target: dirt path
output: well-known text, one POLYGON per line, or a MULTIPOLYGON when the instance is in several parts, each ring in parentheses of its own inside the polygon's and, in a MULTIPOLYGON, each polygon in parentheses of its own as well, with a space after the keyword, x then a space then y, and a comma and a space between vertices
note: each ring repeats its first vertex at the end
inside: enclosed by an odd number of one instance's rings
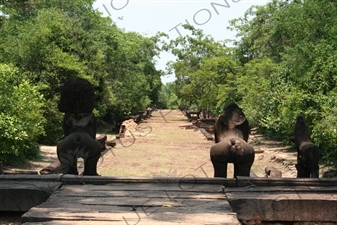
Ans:
POLYGON ((209 149, 212 144, 210 141, 206 141, 203 135, 198 129, 194 129, 180 111, 163 110, 153 112, 152 117, 144 121, 127 137, 119 139, 115 148, 105 154, 98 166, 98 173, 102 175, 121 176, 185 176, 208 177, 212 176, 213 171, 211 163, 209 159, 209 149))
MULTIPOLYGON (((142 122, 137 129, 125 137, 117 140, 117 145, 103 156, 98 163, 98 174, 105 176, 180 176, 213 177, 213 168, 209 156, 209 149, 213 145, 213 141, 207 141, 203 134, 189 122, 183 114, 178 110, 161 110, 153 112, 152 117, 142 122)), ((254 133, 254 130, 248 141, 258 150, 265 151, 256 155, 252 170, 258 176, 264 176, 264 168, 267 166, 272 166, 282 171, 284 177, 296 177, 296 171, 293 165, 296 156, 294 152, 290 152, 279 142, 267 140, 262 136, 254 133), (272 161, 271 158, 277 158, 272 161)), ((55 146, 41 146, 42 157, 42 161, 36 162, 32 162, 27 169, 40 170, 47 165, 57 159, 55 146)), ((233 166, 229 163, 228 173, 228 177, 233 177, 233 166)), ((114 140, 116 135, 108 135, 108 140, 114 140)))
MULTIPOLYGON (((214 144, 213 141, 208 141, 198 128, 195 128, 179 110, 161 110, 153 112, 152 117, 139 125, 137 130, 127 137, 117 140, 117 146, 101 158, 98 166, 98 170, 101 175, 118 176, 184 176, 207 177, 213 177, 213 168, 209 156, 210 147, 214 144)), ((282 172, 282 177, 295 178, 297 173, 295 166, 297 154, 295 150, 291 150, 290 146, 285 146, 282 142, 268 139, 252 130, 248 142, 253 145, 255 150, 261 153, 256 154, 252 170, 258 177, 265 177, 265 167, 271 166, 282 172)), ((229 163, 228 170, 228 178, 233 177, 233 165, 229 163)), ((329 169, 320 165, 320 178, 329 169)), ((114 139, 116 136, 108 136, 108 139, 114 139)))
MULTIPOLYGON (((213 177, 213 168, 209 156, 209 149, 213 145, 213 141, 207 141, 204 135, 188 121, 186 117, 178 110, 161 110, 153 112, 152 117, 144 121, 131 133, 126 137, 116 140, 117 144, 114 148, 109 151, 99 160, 98 167, 98 174, 105 176, 184 176, 207 177, 213 177)), ((296 162, 296 152, 292 151, 288 147, 277 141, 269 140, 258 134, 252 128, 252 133, 249 138, 249 143, 253 145, 255 150, 264 153, 257 153, 255 159, 252 170, 257 176, 262 177, 265 175, 264 168, 271 165, 282 172, 282 177, 296 177, 296 170, 294 166, 296 162)), ((41 146, 42 160, 31 162, 23 168, 33 170, 39 171, 57 159, 55 146, 41 146)), ((233 177, 233 166, 229 163, 228 174, 228 178, 233 177)), ((114 140, 116 135, 108 135, 108 140, 114 140)), ((322 177, 323 171, 328 169, 322 168, 319 176, 322 177)))
MULTIPOLYGON (((121 176, 184 176, 207 177, 213 177, 213 169, 209 154, 209 149, 213 145, 213 141, 207 141, 204 135, 188 121, 184 115, 178 110, 163 110, 154 112, 152 117, 142 123, 138 126, 138 132, 134 132, 128 137, 117 140, 117 144, 115 148, 109 152, 103 157, 98 166, 98 170, 100 175, 121 176)), ((296 177, 296 170, 293 165, 296 159, 296 152, 291 152, 279 142, 268 140, 253 132, 249 140, 256 150, 262 150, 265 152, 257 154, 253 165, 252 170, 257 176, 261 177, 265 174, 264 170, 266 166, 272 166, 282 171, 284 177, 296 177)), ((229 163, 228 173, 228 177, 233 177, 233 165, 229 163)))

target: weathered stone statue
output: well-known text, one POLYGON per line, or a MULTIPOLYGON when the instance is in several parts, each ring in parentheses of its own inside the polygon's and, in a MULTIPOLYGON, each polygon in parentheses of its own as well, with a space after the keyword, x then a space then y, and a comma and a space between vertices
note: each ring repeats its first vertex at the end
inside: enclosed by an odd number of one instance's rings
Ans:
POLYGON ((93 111, 95 104, 95 95, 93 85, 88 81, 81 78, 74 78, 67 81, 62 88, 60 101, 58 107, 59 111, 65 113, 63 121, 64 139, 59 142, 57 146, 57 152, 58 158, 61 164, 61 170, 63 174, 73 174, 78 175, 77 166, 77 158, 84 158, 84 170, 83 175, 97 175, 97 163, 101 153, 101 144, 96 139, 96 119, 92 111, 93 111))
POLYGON ((210 148, 210 156, 214 170, 214 177, 222 177, 227 178, 227 167, 228 163, 234 163, 234 177, 241 176, 250 176, 250 171, 255 158, 255 152, 253 147, 247 143, 250 131, 249 124, 242 109, 234 102, 230 102, 225 108, 222 114, 220 114, 214 125, 215 144, 210 148))
POLYGON ((293 133, 295 143, 297 150, 297 162, 296 166, 297 172, 297 178, 319 178, 319 159, 320 155, 318 146, 311 140, 309 127, 306 125, 304 117, 301 113, 297 117, 296 122, 294 126, 293 133))

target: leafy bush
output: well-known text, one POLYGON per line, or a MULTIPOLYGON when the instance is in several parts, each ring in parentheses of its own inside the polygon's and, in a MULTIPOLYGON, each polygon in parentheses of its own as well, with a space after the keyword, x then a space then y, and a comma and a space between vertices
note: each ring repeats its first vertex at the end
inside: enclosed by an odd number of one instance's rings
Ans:
POLYGON ((27 158, 33 158, 38 156, 38 148, 37 139, 44 131, 43 127, 45 120, 42 114, 43 101, 43 97, 38 91, 36 87, 32 86, 25 80, 20 77, 22 77, 12 65, 0 64, 0 97, 1 101, 0 108, 0 157, 1 161, 8 163, 27 158))
POLYGON ((326 96, 321 96, 321 98, 316 101, 321 102, 322 106, 320 108, 321 118, 314 121, 314 125, 312 130, 311 137, 313 140, 320 148, 322 157, 325 161, 327 165, 333 166, 337 166, 337 124, 336 120, 337 114, 337 105, 336 94, 330 94, 326 96))
POLYGON ((176 109, 178 108, 177 101, 178 99, 174 92, 174 84, 172 83, 168 83, 164 85, 163 84, 159 93, 159 97, 158 101, 157 108, 162 109, 176 109))
POLYGON ((47 101, 44 106, 43 109, 44 113, 43 114, 44 118, 46 118, 46 122, 44 125, 44 130, 45 132, 39 136, 38 141, 39 144, 50 145, 55 145, 62 139, 64 135, 62 125, 63 117, 63 113, 60 113, 57 109, 57 102, 55 101, 47 101))

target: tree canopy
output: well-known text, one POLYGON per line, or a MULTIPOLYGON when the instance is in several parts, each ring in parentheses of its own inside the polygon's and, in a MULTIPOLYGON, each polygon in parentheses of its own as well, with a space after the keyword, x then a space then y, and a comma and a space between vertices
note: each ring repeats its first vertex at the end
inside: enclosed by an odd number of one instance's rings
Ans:
MULTIPOLYGON (((159 52, 159 43, 161 34, 150 37, 146 37, 134 32, 127 32, 117 27, 110 18, 102 17, 101 13, 93 9, 94 0, 78 0, 74 1, 58 0, 9 0, 0 2, 1 9, 0 20, 0 59, 2 74, 10 74, 15 71, 19 87, 39 91, 41 104, 36 106, 36 118, 43 118, 44 123, 39 123, 41 127, 34 132, 32 143, 38 136, 39 143, 54 144, 61 139, 63 134, 61 125, 62 115, 57 109, 61 87, 68 78, 79 77, 89 80, 94 86, 97 98, 97 105, 94 112, 98 117, 108 119, 115 115, 129 115, 157 103, 161 84, 160 76, 162 72, 155 67, 155 59, 159 52)), ((22 126, 26 133, 31 128, 22 120, 12 126, 22 126)), ((19 103, 17 99, 8 93, 4 97, 9 98, 13 107, 19 103)), ((8 117, 14 117, 13 111, 0 111, 8 117)), ((0 136, 9 131, 4 126, 0 126, 0 136)), ((19 147, 15 147, 13 153, 20 151, 19 147)), ((26 108, 27 112, 35 111, 31 108, 26 108)), ((11 89, 5 89, 1 92, 14 91, 11 89)), ((7 82, 5 79, 0 82, 7 82)))
POLYGON ((314 0, 292 1, 274 0, 264 5, 251 7, 243 16, 230 21, 229 29, 237 31, 237 38, 232 43, 232 48, 226 43, 215 42, 211 37, 204 35, 202 31, 187 25, 183 27, 192 33, 171 41, 166 50, 171 52, 176 56, 176 60, 167 64, 177 78, 175 85, 178 98, 185 101, 193 101, 198 107, 211 109, 215 113, 219 113, 229 101, 236 101, 244 110, 251 124, 258 127, 266 133, 284 140, 289 143, 292 136, 292 131, 297 115, 303 113, 312 132, 311 137, 321 148, 323 158, 327 160, 328 164, 336 164, 337 160, 336 101, 336 68, 337 8, 335 2, 328 0, 318 1, 314 0))
POLYGON ((162 42, 163 33, 148 37, 121 29, 109 18, 104 17, 92 7, 94 0, 1 0, 0 5, 0 82, 5 88, 0 91, 1 98, 6 100, 0 111, 0 138, 10 144, 2 147, 0 157, 4 158, 10 154, 26 156, 30 154, 26 151, 39 142, 53 144, 62 138, 61 124, 62 116, 57 110, 60 89, 65 80, 74 77, 81 77, 87 79, 94 85, 97 97, 96 116, 112 121, 115 115, 130 115, 152 104, 167 108, 172 108, 184 105, 198 107, 218 115, 227 103, 234 100, 243 108, 252 126, 257 126, 265 133, 282 139, 289 143, 291 139, 293 126, 297 115, 303 113, 312 132, 311 136, 321 149, 323 158, 330 164, 337 164, 337 132, 336 128, 337 100, 337 65, 337 6, 335 1, 327 0, 274 0, 264 5, 250 7, 243 16, 230 21, 229 28, 237 33, 237 39, 228 44, 228 40, 217 41, 190 25, 183 25, 188 34, 167 42, 162 42), (177 58, 168 63, 168 70, 164 72, 157 69, 155 59, 162 50, 170 52, 177 58), (160 78, 164 73, 175 74, 176 78, 174 82, 162 85, 160 78), (31 104, 15 110, 12 105, 23 105, 23 99, 29 99, 31 104), (16 134, 19 140, 14 139, 16 134))

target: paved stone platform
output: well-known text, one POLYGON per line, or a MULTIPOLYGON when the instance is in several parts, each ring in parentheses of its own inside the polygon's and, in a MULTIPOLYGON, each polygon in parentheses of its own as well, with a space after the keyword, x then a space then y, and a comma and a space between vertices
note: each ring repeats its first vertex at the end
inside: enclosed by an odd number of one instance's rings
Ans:
POLYGON ((296 224, 310 225, 308 224, 330 225, 337 224, 337 179, 310 179, 288 178, 257 178, 239 177, 237 181, 237 188, 229 187, 225 189, 226 196, 232 208, 237 214, 239 221, 274 222, 292 222, 296 224))
POLYGON ((0 175, 0 211, 5 211, 22 212, 27 211, 33 207, 42 203, 46 201, 62 184, 60 175, 50 175, 46 176, 36 175, 0 175))
POLYGON ((0 211, 28 211, 22 215, 23 225, 38 224, 54 225, 65 224, 165 224, 241 224, 273 224, 277 223, 298 224, 337 224, 337 179, 259 178, 240 177, 227 179, 223 178, 170 177, 99 177, 64 175, 1 175, 0 180, 0 211))
POLYGON ((231 186, 235 186, 235 179, 228 179, 225 181, 222 179, 200 179, 188 177, 178 178, 109 178, 104 178, 100 179, 95 177, 64 176, 63 179, 64 185, 57 191, 45 202, 31 209, 21 217, 23 224, 27 225, 39 223, 44 224, 146 224, 222 224, 232 225, 240 224, 235 214, 229 204, 223 192, 223 184, 225 183, 231 186), (105 184, 104 179, 109 183, 105 184))

